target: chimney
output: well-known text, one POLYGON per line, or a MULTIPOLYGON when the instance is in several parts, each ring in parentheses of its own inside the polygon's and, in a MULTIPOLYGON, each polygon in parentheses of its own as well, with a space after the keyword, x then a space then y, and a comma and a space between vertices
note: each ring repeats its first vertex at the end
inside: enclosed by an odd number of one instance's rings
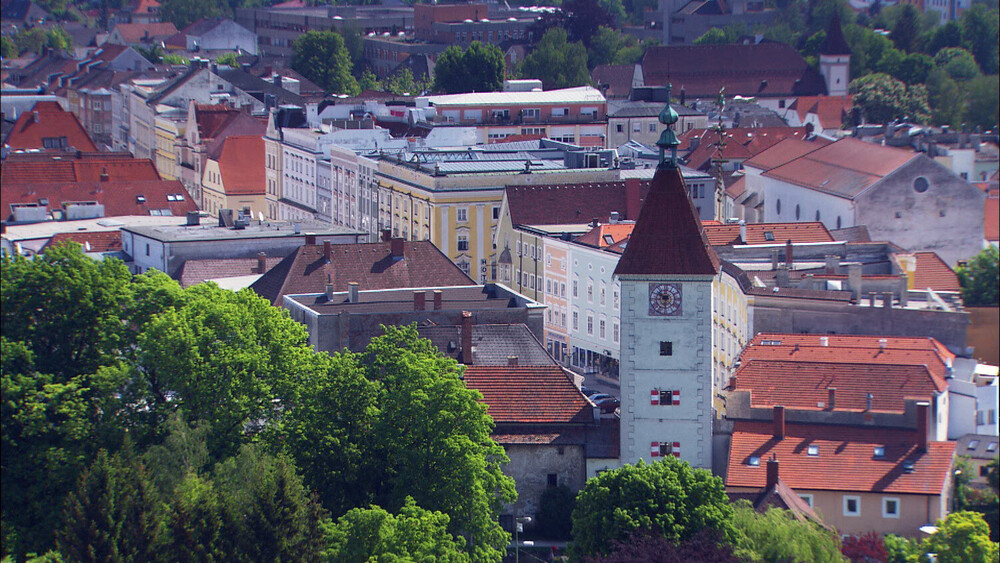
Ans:
POLYGON ((829 254, 825 256, 825 274, 830 275, 835 275, 839 273, 839 256, 834 254, 829 254))
POLYGON ((315 245, 316 243, 316 235, 312 233, 307 233, 305 236, 305 244, 308 245, 315 245))
POLYGON ((40 116, 38 111, 33 111, 32 114, 32 121, 35 123, 39 123, 40 119, 40 116))
POLYGON ((730 380, 729 389, 734 392, 737 388, 738 380, 736 375, 730 376, 730 380))
POLYGON ((771 271, 777 270, 779 261, 779 249, 771 249, 771 271))
POLYGON ((264 274, 266 270, 266 254, 263 252, 259 252, 257 256, 257 269, 255 273, 264 274))
POLYGON ((472 313, 468 311, 462 311, 461 339, 462 353, 462 363, 466 365, 473 365, 472 343, 473 339, 472 334, 473 324, 472 313))
POLYGON ((332 262, 332 242, 329 240, 323 240, 323 246, 324 258, 328 264, 329 263, 332 262))
POLYGON ((359 302, 359 286, 358 282, 348 282, 348 303, 355 303, 359 302))
POLYGON ((510 367, 517 367, 518 365, 518 356, 508 356, 507 359, 507 366, 510 367))
POLYGON ((828 387, 828 407, 831 411, 835 409, 836 399, 836 387, 828 387))
POLYGON ((618 223, 620 219, 620 213, 616 211, 612 211, 610 214, 610 223, 618 223))
POLYGON ((859 301, 862 299, 862 268, 861 264, 850 264, 848 267, 848 285, 852 293, 852 299, 859 301))
POLYGON ((878 341, 878 346, 880 351, 882 351, 886 350, 888 342, 886 338, 880 338, 878 341))
POLYGON ((888 292, 883 294, 883 307, 886 309, 892 309, 893 296, 894 297, 892 292, 888 292))
POLYGON ((276 73, 273 78, 273 82, 276 87, 281 88, 283 87, 283 78, 281 74, 276 73))
POLYGON ((766 462, 766 489, 769 490, 773 489, 777 484, 779 476, 779 462, 776 457, 773 457, 766 462))
POLYGON ((443 296, 443 292, 440 290, 433 290, 433 310, 441 310, 442 308, 443 296))
POLYGON ((924 453, 928 451, 929 433, 929 417, 930 403, 923 401, 916 403, 917 411, 917 435, 918 451, 924 453))
POLYGON ((637 220, 641 206, 640 195, 640 179, 626 179, 625 184, 625 199, 626 207, 625 211, 626 219, 631 220, 637 220))
POLYGON ((402 259, 404 256, 404 238, 392 238, 390 242, 391 246, 391 254, 394 259, 402 259))
POLYGON ((109 175, 106 167, 103 167, 99 178, 101 183, 102 182, 106 182, 110 181, 110 177, 109 175))
POLYGON ((413 291, 413 303, 414 311, 424 311, 426 302, 426 295, 424 291, 413 291))
POLYGON ((775 405, 773 408, 773 435, 775 439, 780 440, 785 437, 785 406, 775 405))
POLYGON ((592 218, 590 225, 593 228, 599 227, 600 223, 598 218, 592 218))
POLYGON ((786 265, 790 270, 792 267, 794 262, 793 249, 793 244, 790 238, 786 241, 785 252, 785 261, 786 265))
POLYGON ((827 336, 821 336, 820 339, 820 346, 824 347, 828 347, 829 345, 829 337, 827 336))
POLYGON ((747 228, 745 220, 739 220, 739 234, 741 243, 747 244, 747 228))
MULTIPOLYGON (((325 287, 325 294, 327 301, 332 301, 334 292, 334 285, 328 282, 325 287)), ((348 301, 353 302, 353 299, 348 301)))
POLYGON ((189 211, 186 215, 187 220, 186 225, 189 226, 196 226, 200 225, 200 214, 195 211, 189 211))
POLYGON ((384 242, 389 242, 392 238, 391 230, 389 229, 383 229, 380 234, 381 236, 381 241, 384 242))

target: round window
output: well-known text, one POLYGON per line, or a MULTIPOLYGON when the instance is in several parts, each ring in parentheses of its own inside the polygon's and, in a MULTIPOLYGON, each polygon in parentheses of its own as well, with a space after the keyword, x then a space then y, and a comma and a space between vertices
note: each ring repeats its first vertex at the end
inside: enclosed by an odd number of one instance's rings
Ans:
POLYGON ((917 177, 913 182, 913 186, 915 190, 919 193, 923 193, 927 191, 929 187, 929 181, 924 177, 917 177))

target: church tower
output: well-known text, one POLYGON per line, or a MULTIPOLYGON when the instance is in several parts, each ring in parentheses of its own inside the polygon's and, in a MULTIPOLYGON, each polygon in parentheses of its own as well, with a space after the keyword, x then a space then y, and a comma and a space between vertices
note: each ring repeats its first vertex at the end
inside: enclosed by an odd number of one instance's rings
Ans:
POLYGON ((839 17, 835 16, 831 20, 826 39, 820 52, 820 58, 819 62, 820 72, 824 79, 828 96, 846 96, 849 92, 851 49, 844 38, 839 17))
POLYGON ((697 467, 712 469, 713 393, 713 282, 719 270, 719 261, 706 237, 679 170, 675 153, 679 142, 672 128, 679 116, 670 106, 668 84, 668 103, 658 118, 666 127, 657 143, 662 153, 649 192, 615 273, 621 282, 622 294, 621 324, 622 338, 620 371, 621 409, 620 455, 622 463, 634 463, 641 459, 653 462, 664 456, 675 456, 697 467))

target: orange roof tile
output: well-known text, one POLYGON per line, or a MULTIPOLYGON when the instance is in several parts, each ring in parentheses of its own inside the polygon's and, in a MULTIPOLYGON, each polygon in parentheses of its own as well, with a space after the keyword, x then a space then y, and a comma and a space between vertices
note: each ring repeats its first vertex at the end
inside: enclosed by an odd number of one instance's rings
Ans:
POLYGON ((956 274, 935 252, 916 252, 916 265, 914 276, 913 287, 917 289, 931 288, 936 291, 951 291, 960 292, 961 288, 956 274))
POLYGON ((800 122, 805 120, 807 114, 816 114, 823 129, 839 129, 845 117, 849 115, 852 105, 852 96, 801 96, 794 102, 790 109, 796 109, 800 122))
POLYGON ((630 223, 617 223, 601 224, 575 239, 574 242, 585 244, 596 247, 601 248, 612 246, 619 242, 628 238, 636 223, 628 222, 630 223))
POLYGON ((73 202, 95 202, 104 206, 104 217, 139 215, 151 215, 154 211, 159 213, 167 209, 172 216, 184 216, 187 212, 199 210, 179 181, 146 180, 142 181, 86 181, 67 183, 41 183, 19 184, 8 182, 0 182, 0 207, 3 217, 8 217, 16 204, 41 204, 42 199, 48 201, 43 205, 51 211, 62 209, 64 205, 73 202), (178 201, 177 194, 184 198, 178 201))
POLYGON ((81 158, 76 158, 74 154, 50 158, 46 155, 11 155, 0 170, 0 180, 4 184, 94 182, 100 181, 103 174, 107 174, 107 180, 114 182, 147 181, 157 181, 161 179, 152 161, 148 159, 120 158, 108 153, 97 153, 81 158), (102 154, 109 154, 106 158, 102 154))
POLYGON ((218 161, 225 191, 227 195, 255 195, 264 194, 266 190, 266 181, 264 161, 264 139, 259 136, 245 136, 233 135, 226 138, 223 143, 221 154, 218 161))
POLYGON ((984 239, 993 243, 1000 241, 1000 198, 994 197, 989 197, 985 200, 984 219, 984 239))
POLYGON ((684 158, 686 165, 696 169, 704 169, 712 159, 746 160, 786 139, 804 139, 808 133, 806 127, 760 127, 758 128, 735 128, 725 131, 724 146, 719 148, 719 133, 711 129, 692 129, 679 136, 682 147, 690 147, 692 142, 697 142, 697 146, 684 158))
POLYGON ((766 459, 774 455, 780 463, 780 478, 797 491, 820 490, 940 495, 947 485, 955 446, 954 442, 930 442, 927 452, 918 452, 914 430, 787 423, 785 439, 775 440, 772 434, 773 425, 769 422, 736 421, 730 447, 726 487, 763 487, 766 483, 766 459), (874 446, 884 447, 884 457, 874 458, 874 446), (752 455, 761 459, 760 466, 752 466, 747 463, 752 455), (808 446, 818 446, 818 455, 808 455, 808 446), (903 462, 913 462, 912 472, 906 472, 903 462))
POLYGON ((41 248, 40 253, 44 253, 47 249, 68 241, 76 242, 84 246, 85 251, 98 253, 119 251, 122 250, 121 230, 115 230, 113 231, 81 232, 71 232, 57 233, 51 237, 47 243, 41 248))
POLYGON ((812 362, 858 364, 926 366, 939 385, 943 386, 947 371, 947 362, 950 358, 943 356, 934 350, 922 349, 867 348, 861 347, 832 347, 796 345, 756 345, 746 347, 741 355, 741 361, 746 362, 753 360, 780 360, 792 362, 812 362))
POLYGON ((835 348, 858 348, 877 349, 883 346, 883 340, 886 349, 911 350, 926 350, 935 351, 944 359, 956 357, 945 346, 935 339, 930 337, 914 337, 853 335, 833 334, 829 335, 813 334, 795 334, 762 332, 754 336, 749 345, 753 346, 762 345, 764 341, 768 341, 768 345, 801 346, 821 346, 824 338, 827 346, 835 348))
POLYGON ((473 365, 466 367, 464 379, 467 386, 482 393, 484 402, 488 405, 488 412, 497 424, 524 423, 584 423, 593 421, 593 408, 562 368, 558 366, 481 366, 473 365))
POLYGON ((819 137, 807 141, 800 139, 786 139, 761 152, 744 162, 744 166, 750 166, 767 171, 782 165, 831 143, 831 141, 819 137))
POLYGON ((833 238, 822 222, 800 222, 798 223, 754 223, 746 224, 747 241, 739 241, 740 228, 738 224, 711 224, 703 223, 706 235, 713 246, 719 246, 735 244, 761 245, 768 244, 781 244, 789 240, 796 244, 803 243, 834 242, 833 238), (765 233, 770 233, 769 237, 765 233))
POLYGON ((115 26, 114 30, 118 30, 125 42, 129 44, 135 44, 143 42, 157 41, 175 35, 178 31, 173 23, 169 22, 160 22, 156 23, 120 23, 115 26))
POLYGON ((660 167, 654 174, 649 192, 642 207, 626 248, 615 270, 615 275, 716 275, 719 268, 719 259, 710 245, 684 183, 679 168, 669 169, 660 167))
POLYGON ((35 104, 30 111, 22 113, 4 140, 4 144, 15 150, 24 149, 46 149, 44 139, 66 138, 65 147, 57 149, 47 149, 63 152, 63 149, 72 147, 77 150, 89 152, 96 152, 98 148, 74 113, 63 110, 57 102, 42 101, 35 104))

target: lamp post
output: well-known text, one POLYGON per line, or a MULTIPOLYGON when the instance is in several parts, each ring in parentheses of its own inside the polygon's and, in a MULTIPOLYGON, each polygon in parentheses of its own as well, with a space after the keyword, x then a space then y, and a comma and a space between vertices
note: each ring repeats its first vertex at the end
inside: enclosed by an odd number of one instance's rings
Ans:
POLYGON ((532 522, 532 517, 527 516, 523 517, 515 517, 515 562, 519 563, 519 549, 520 545, 519 540, 519 533, 523 531, 523 524, 532 522))

